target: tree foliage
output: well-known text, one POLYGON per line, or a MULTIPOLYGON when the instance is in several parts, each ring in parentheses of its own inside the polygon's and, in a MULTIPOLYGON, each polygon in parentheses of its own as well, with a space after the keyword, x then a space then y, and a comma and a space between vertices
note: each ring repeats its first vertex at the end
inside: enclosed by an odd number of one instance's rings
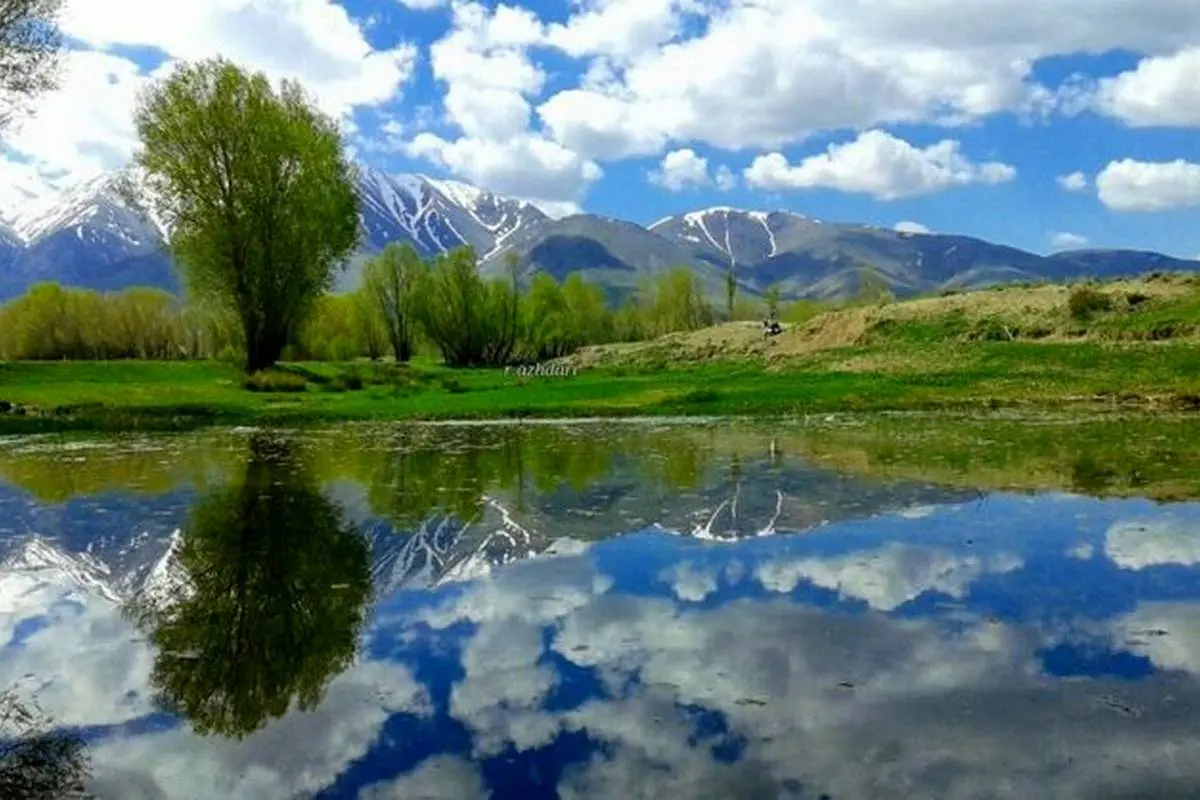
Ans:
POLYGON ((74 731, 61 729, 35 703, 23 697, 12 687, 0 693, 0 797, 36 800, 52 800, 87 797, 84 786, 91 767, 83 737, 74 731))
POLYGON ((342 517, 336 506, 321 493, 306 464, 296 458, 289 443, 258 435, 251 440, 244 474, 230 485, 202 497, 190 514, 178 555, 190 591, 180 591, 162 607, 130 605, 129 611, 149 633, 157 654, 150 679, 166 708, 189 719, 197 731, 241 738, 289 710, 294 700, 303 711, 317 706, 330 679, 352 663, 371 588, 366 541, 342 517))
POLYGON ((364 271, 363 292, 378 315, 396 362, 406 362, 412 357, 416 343, 419 300, 425 285, 428 269, 412 245, 389 244, 382 252, 367 262, 364 271))
POLYGON ((62 38, 57 22, 65 0, 0 0, 0 128, 7 126, 35 97, 56 86, 61 62, 62 38))
POLYGON ((178 299, 164 291, 148 288, 135 288, 109 293, 63 287, 54 283, 35 284, 26 294, 0 308, 0 357, 11 359, 146 359, 215 358, 240 349, 239 332, 234 320, 216 310, 202 306, 184 307, 178 299))
POLYGON ((160 214, 173 226, 170 246, 191 294, 216 301, 236 311, 243 327, 248 373, 271 366, 297 333, 316 300, 331 287, 335 271, 358 243, 359 229, 353 170, 344 153, 336 122, 316 110, 297 82, 284 81, 276 93, 264 74, 245 72, 221 58, 180 66, 168 79, 152 87, 140 100, 134 120, 142 144, 135 161, 145 171, 150 195, 160 214))

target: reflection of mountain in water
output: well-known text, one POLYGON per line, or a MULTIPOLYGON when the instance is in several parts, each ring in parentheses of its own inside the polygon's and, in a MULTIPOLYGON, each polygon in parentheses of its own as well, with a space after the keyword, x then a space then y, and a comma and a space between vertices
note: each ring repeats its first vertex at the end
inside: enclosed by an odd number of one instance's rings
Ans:
MULTIPOLYGON (((614 453, 587 482, 535 472, 520 452, 497 471, 482 458, 513 446, 513 440, 494 430, 485 432, 472 448, 433 439, 400 462, 378 468, 364 480, 353 474, 327 483, 328 493, 368 539, 376 594, 482 576, 497 566, 522 560, 568 542, 596 542, 629 532, 655 528, 705 540, 734 541, 747 537, 809 530, 824 523, 889 511, 971 499, 976 493, 907 482, 865 481, 772 454, 759 458, 723 458, 693 451, 686 454, 684 469, 661 449, 614 453), (432 485, 404 494, 392 491, 399 472, 408 483, 423 477, 432 485), (437 506, 444 501, 457 507, 451 512, 437 506), (432 474, 412 475, 431 464, 432 474)), ((0 562, 6 570, 60 569, 80 586, 92 586, 110 601, 168 595, 181 581, 176 560, 180 532, 197 492, 187 488, 155 496, 135 496, 113 491, 60 503, 41 503, 20 490, 0 486, 0 507, 6 518, 0 541, 0 562)), ((518 442, 518 447, 559 447, 558 457, 582 440, 567 436, 549 442, 518 442)))

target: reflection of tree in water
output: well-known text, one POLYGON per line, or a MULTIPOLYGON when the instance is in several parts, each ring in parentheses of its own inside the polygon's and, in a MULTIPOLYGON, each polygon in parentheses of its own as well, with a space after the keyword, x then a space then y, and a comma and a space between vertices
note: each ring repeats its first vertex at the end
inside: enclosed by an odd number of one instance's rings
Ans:
POLYGON ((54 730, 52 724, 36 706, 20 698, 13 689, 0 693, 0 796, 8 800, 57 800, 61 798, 85 798, 84 781, 88 773, 89 764, 83 739, 74 733, 54 730))
POLYGON ((454 433, 455 438, 422 437, 418 434, 402 433, 389 451, 363 450, 371 463, 364 464, 372 507, 401 529, 415 529, 435 516, 444 515, 469 523, 479 518, 488 495, 500 491, 515 491, 517 510, 524 506, 525 490, 546 491, 564 483, 580 489, 610 473, 614 444, 599 437, 579 438, 557 428, 539 426, 526 428, 477 429, 454 433))
POLYGON ((255 436, 242 480, 202 497, 192 511, 180 546, 179 563, 187 577, 186 587, 162 607, 141 614, 158 652, 151 679, 167 709, 187 717, 198 732, 243 737, 273 718, 286 714, 295 697, 301 710, 316 707, 330 679, 353 661, 370 589, 367 545, 316 485, 306 465, 296 459, 287 443, 255 436))

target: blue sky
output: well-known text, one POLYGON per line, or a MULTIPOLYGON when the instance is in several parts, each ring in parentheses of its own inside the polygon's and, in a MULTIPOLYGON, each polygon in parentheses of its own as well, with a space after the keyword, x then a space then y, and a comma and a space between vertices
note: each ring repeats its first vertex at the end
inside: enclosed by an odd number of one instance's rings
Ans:
POLYGON ((1200 6, 1153 0, 764 0, 541 0, 508 5, 447 0, 226 0, 114 0, 106 5, 70 0, 63 21, 73 47, 63 88, 40 102, 33 117, 5 139, 0 206, 16 214, 97 171, 119 166, 137 144, 128 120, 139 89, 178 61, 221 54, 273 76, 301 79, 328 112, 344 117, 355 156, 383 169, 451 177, 538 203, 558 214, 582 210, 648 223, 672 213, 715 205, 795 211, 819 218, 887 226, 903 222, 941 232, 964 233, 1041 252, 1078 246, 1152 248, 1189 259, 1200 254, 1200 6))

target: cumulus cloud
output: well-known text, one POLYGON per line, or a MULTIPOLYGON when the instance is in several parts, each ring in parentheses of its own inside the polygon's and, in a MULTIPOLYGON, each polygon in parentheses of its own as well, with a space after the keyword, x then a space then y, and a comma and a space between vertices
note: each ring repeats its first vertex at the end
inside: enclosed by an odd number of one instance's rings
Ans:
POLYGON ((541 92, 546 78, 544 71, 532 59, 528 48, 545 38, 544 25, 532 11, 503 4, 492 11, 477 3, 454 3, 452 26, 446 35, 431 46, 430 56, 433 75, 445 88, 443 100, 447 120, 461 132, 455 139, 428 133, 419 134, 403 146, 410 156, 431 161, 456 176, 498 192, 527 200, 561 215, 576 212, 589 186, 603 175, 599 165, 560 143, 531 130, 532 112, 531 98, 541 92))
POLYGON ((485 800, 492 795, 487 789, 478 766, 460 757, 447 755, 437 755, 422 761, 417 767, 394 780, 372 784, 359 793, 359 800, 462 800, 485 800))
MULTIPOLYGON (((665 38, 676 27, 668 0, 639 3, 642 14, 660 21, 635 47, 607 46, 624 68, 589 86, 569 88, 543 101, 538 112, 556 138, 567 146, 593 158, 657 154, 666 141, 697 142, 730 149, 779 149, 821 131, 861 129, 906 122, 962 123, 1004 110, 1035 110, 1049 101, 1078 104, 1086 93, 1076 86, 1046 87, 1035 82, 1032 66, 1038 59, 1058 54, 1123 48, 1166 57, 1196 43, 1188 31, 1200 27, 1200 10, 1137 0, 1056 0, 1013 2, 987 0, 961 7, 947 0, 929 2, 817 0, 801 3, 767 0, 710 5, 707 23, 696 36, 665 38)), ((601 45, 578 46, 559 37, 550 41, 569 53, 605 53, 601 45)), ((578 12, 579 23, 600 4, 588 3, 578 12)))
POLYGON ((921 223, 913 221, 899 221, 894 226, 894 230, 901 233, 916 234, 928 234, 932 232, 928 227, 921 223))
POLYGON ((817 586, 837 591, 843 597, 865 601, 872 608, 885 611, 892 610, 928 592, 935 591, 961 598, 969 586, 983 574, 1012 572, 1023 565, 1017 556, 1002 554, 986 558, 974 556, 959 556, 944 550, 894 543, 879 550, 853 553, 834 558, 809 558, 768 562, 757 569, 756 578, 769 591, 790 593, 804 580, 817 586))
POLYGON ((665 570, 660 574, 659 579, 670 586, 675 594, 681 601, 700 602, 718 590, 718 573, 716 568, 702 566, 686 562, 682 562, 665 570))
POLYGON ((36 697, 43 710, 62 725, 115 725, 149 714, 154 710, 148 683, 154 654, 139 640, 114 600, 80 584, 70 573, 52 566, 30 571, 6 571, 0 578, 0 642, 12 643, 20 623, 40 618, 43 624, 0 661, 0 686, 12 687, 36 697))
POLYGON ((1088 178, 1082 171, 1077 171, 1069 174, 1058 176, 1055 181, 1062 190, 1070 192, 1078 192, 1087 188, 1088 184, 1088 178))
MULTIPOLYGON (((428 715, 432 710, 428 693, 403 665, 362 660, 331 680, 319 708, 275 719, 241 741, 195 734, 184 721, 167 729, 157 725, 113 731, 89 744, 93 794, 106 797, 179 797, 195 787, 204 787, 205 794, 238 800, 267 797, 310 796, 326 786, 374 743, 385 720, 397 713, 428 715)), ((145 718, 159 710, 152 698, 150 676, 154 659, 153 649, 122 614, 118 600, 84 570, 72 570, 52 564, 29 569, 9 569, 0 578, 0 641, 12 643, 19 625, 34 618, 42 622, 0 661, 0 683, 35 697, 42 709, 60 725, 111 727, 145 718)))
POLYGON ((336 112, 357 105, 373 105, 393 98, 411 74, 416 55, 415 47, 407 42, 387 51, 374 51, 343 6, 329 0, 182 0, 166 4, 144 0, 116 0, 102 4, 79 2, 69 4, 62 18, 63 32, 93 47, 104 48, 119 44, 156 48, 172 59, 194 60, 219 54, 276 78, 299 78, 326 109, 336 112))
POLYGON ((401 5, 414 10, 430 10, 443 7, 450 5, 450 0, 397 0, 401 5))
POLYGON ((995 184, 1012 180, 1017 172, 1012 166, 997 162, 975 164, 962 154, 960 143, 954 140, 945 140, 921 149, 884 131, 872 130, 861 134, 852 142, 831 145, 825 153, 808 157, 794 166, 780 152, 759 156, 745 172, 745 178, 750 185, 766 190, 820 188, 867 194, 881 200, 892 200, 934 193, 951 187, 978 183, 995 184))
POLYGON ((546 42, 570 55, 580 57, 598 55, 622 61, 642 55, 656 47, 675 38, 681 31, 685 14, 701 10, 701 3, 696 0, 585 0, 565 23, 556 23, 548 27, 546 42))
POLYGON ((1119 566, 1125 569, 1135 570, 1174 564, 1188 566, 1200 564, 1200 527, 1193 523, 1175 519, 1144 521, 1130 520, 1116 523, 1106 532, 1104 547, 1106 555, 1119 566))
POLYGON ((1050 237, 1050 241, 1051 247, 1057 250, 1069 250, 1083 248, 1089 243, 1089 239, 1085 236, 1079 234, 1068 232, 1053 232, 1050 237))
POLYGON ((136 144, 132 113, 138 94, 150 79, 132 61, 115 55, 91 51, 74 51, 66 54, 59 88, 41 98, 34 116, 20 119, 14 129, 6 132, 4 145, 15 157, 0 160, 0 181, 5 187, 12 203, 5 208, 22 208, 29 202, 53 196, 73 184, 124 164, 130 157, 136 144))
POLYGON ((61 20, 64 33, 91 49, 68 50, 61 87, 40 99, 32 116, 23 119, 5 141, 11 156, 0 162, 0 181, 10 186, 19 180, 20 192, 9 192, 11 199, 20 201, 54 196, 69 186, 126 163, 136 143, 132 117, 138 93, 150 79, 165 74, 176 62, 222 55, 274 79, 299 79, 325 111, 340 117, 356 107, 377 105, 396 99, 415 68, 417 49, 404 42, 389 50, 373 50, 343 7, 330 0, 266 0, 252 3, 240 0, 181 0, 165 4, 144 0, 115 0, 106 3, 74 2, 66 6, 61 20), (106 50, 117 46, 135 46, 159 52, 164 61, 153 73, 144 72, 134 61, 106 50))
POLYGON ((1100 82, 1095 102, 1100 110, 1132 126, 1200 126, 1200 45, 1170 55, 1150 57, 1141 61, 1134 69, 1100 82))
POLYGON ((1147 602, 1139 604, 1133 612, 1116 620, 1112 626, 1115 640, 1130 651, 1147 657, 1158 669, 1179 670, 1200 677, 1200 608, 1190 603, 1147 602))
POLYGON ((1156 212, 1200 205, 1200 164, 1178 159, 1168 162, 1143 162, 1128 158, 1109 163, 1096 177, 1096 185, 1100 200, 1109 208, 1116 211, 1156 212))
POLYGON ((560 214, 576 213, 587 188, 602 176, 603 172, 595 162, 582 159, 575 153, 552 141, 536 135, 517 135, 505 141, 465 137, 449 140, 431 133, 421 133, 405 146, 409 155, 430 160, 456 175, 481 186, 529 201, 542 208, 559 210, 560 214))
POLYGON ((427 716, 432 710, 427 692, 404 666, 377 662, 361 662, 331 680, 321 705, 310 712, 280 717, 241 741, 195 734, 185 725, 139 734, 120 734, 97 741, 90 749, 94 779, 93 791, 101 797, 179 797, 192 787, 204 787, 206 795, 241 800, 268 797, 311 796, 327 786, 375 742, 386 719, 400 712, 427 716))
POLYGON ((726 166, 721 166, 715 174, 710 174, 709 159, 700 156, 690 147, 669 152, 662 160, 658 168, 649 175, 651 182, 661 186, 673 192, 679 192, 689 188, 700 188, 713 186, 726 191, 736 185, 736 177, 726 166))

